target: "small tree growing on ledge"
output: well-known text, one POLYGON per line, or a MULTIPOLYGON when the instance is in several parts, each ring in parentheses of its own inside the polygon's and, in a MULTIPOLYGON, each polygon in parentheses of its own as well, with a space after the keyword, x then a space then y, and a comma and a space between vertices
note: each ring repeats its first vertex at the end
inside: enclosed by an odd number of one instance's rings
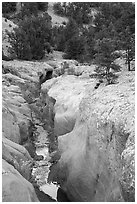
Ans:
POLYGON ((111 74, 113 73, 109 71, 112 69, 116 71, 118 71, 120 70, 120 66, 115 64, 114 61, 117 57, 117 56, 114 51, 115 51, 115 44, 114 40, 113 40, 109 38, 104 38, 101 40, 97 40, 95 48, 97 52, 96 56, 95 54, 95 59, 97 66, 96 71, 99 75, 101 77, 105 76, 108 82, 108 84, 114 83, 115 78, 116 78, 115 74, 111 74))

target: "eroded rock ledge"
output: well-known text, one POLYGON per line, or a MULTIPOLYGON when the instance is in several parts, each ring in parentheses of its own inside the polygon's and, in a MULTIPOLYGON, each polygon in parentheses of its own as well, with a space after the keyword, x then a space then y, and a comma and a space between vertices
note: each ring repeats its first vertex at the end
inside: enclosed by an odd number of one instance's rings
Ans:
MULTIPOLYGON (((50 126, 52 118, 50 113, 52 113, 51 106, 50 98, 45 94, 46 98, 42 101, 39 97, 40 93, 40 86, 38 72, 42 72, 50 68, 48 65, 40 63, 29 62, 25 62, 15 60, 9 62, 3 61, 2 70, 3 75, 2 78, 2 95, 3 102, 2 113, 2 130, 3 134, 2 139, 2 156, 3 160, 2 169, 2 176, 3 180, 2 185, 2 200, 5 202, 39 202, 37 195, 39 196, 40 192, 37 185, 36 187, 34 178, 32 176, 32 169, 35 161, 43 158, 40 156, 36 155, 36 149, 33 143, 33 140, 36 139, 34 133, 36 128, 33 120, 35 119, 33 113, 33 109, 39 113, 39 117, 44 116, 44 112, 43 107, 45 108, 45 125, 50 132, 51 132, 52 127, 50 126), (35 191, 32 184, 30 183, 35 183, 35 191), (42 110, 41 115, 40 111, 42 110)), ((50 201, 52 200, 45 195, 45 198, 42 194, 42 199, 45 201, 50 201)))
POLYGON ((53 161, 56 160, 51 169, 49 180, 56 181, 66 193, 70 201, 76 201, 105 202, 112 201, 116 202, 123 201, 134 201, 135 197, 135 190, 134 143, 135 145, 134 136, 135 136, 134 125, 135 118, 134 117, 135 110, 134 109, 135 92, 134 87, 134 72, 123 72, 119 77, 119 83, 112 85, 106 86, 102 84, 96 91, 93 87, 95 85, 93 80, 86 82, 85 79, 81 80, 69 76, 57 78, 45 83, 42 88, 48 87, 49 91, 48 94, 56 99, 55 110, 55 133, 58 137, 58 149, 57 154, 53 156, 53 161), (80 89, 80 84, 84 83, 84 88, 80 89))

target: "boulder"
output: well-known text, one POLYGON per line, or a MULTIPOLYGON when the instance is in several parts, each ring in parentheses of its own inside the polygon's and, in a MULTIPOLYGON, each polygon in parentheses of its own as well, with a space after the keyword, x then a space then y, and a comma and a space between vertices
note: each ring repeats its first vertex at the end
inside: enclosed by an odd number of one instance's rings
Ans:
POLYGON ((30 183, 24 178, 21 175, 15 168, 4 160, 2 162, 2 198, 2 202, 39 202, 38 198, 37 197, 34 189, 31 183, 30 183))
MULTIPOLYGON (((93 84, 88 84, 82 99, 76 116, 76 120, 74 128, 68 133, 58 137, 58 152, 60 155, 60 159, 54 163, 51 169, 49 180, 51 180, 58 183, 64 192, 66 193, 69 200, 75 202, 110 202, 129 201, 127 202, 135 201, 135 180, 134 151, 134 147, 135 143, 134 139, 135 133, 135 100, 134 73, 128 72, 124 72, 119 77, 118 81, 119 83, 107 86, 100 85, 98 89, 93 90, 93 84)), ((71 100, 76 102, 71 94, 68 99, 69 91, 65 91, 66 94, 59 94, 60 90, 58 84, 58 94, 57 94, 55 84, 48 92, 56 97, 57 103, 62 104, 60 107, 69 107, 68 110, 72 109, 73 105, 69 103, 71 100)), ((55 103, 55 108, 57 113, 63 110, 58 108, 55 103)), ((71 90, 72 85, 69 84, 71 90)))

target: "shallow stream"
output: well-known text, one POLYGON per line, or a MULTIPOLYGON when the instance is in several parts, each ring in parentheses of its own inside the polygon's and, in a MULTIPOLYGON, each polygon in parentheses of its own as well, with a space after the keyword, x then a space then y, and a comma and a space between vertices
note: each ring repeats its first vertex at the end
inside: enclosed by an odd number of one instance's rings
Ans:
POLYGON ((35 135, 37 136, 35 141, 36 153, 38 155, 42 155, 43 157, 43 159, 39 161, 36 161, 34 166, 33 169, 32 173, 34 176, 38 185, 40 190, 44 192, 44 193, 49 195, 49 196, 57 201, 57 196, 58 186, 52 183, 48 183, 48 178, 49 170, 51 163, 48 161, 50 161, 50 157, 48 147, 49 142, 48 141, 46 129, 45 131, 42 126, 38 125, 35 125, 36 129, 35 135))
POLYGON ((53 202, 57 201, 64 202, 69 202, 66 196, 66 195, 58 185, 54 183, 48 183, 48 179, 49 169, 51 165, 50 160, 51 158, 49 152, 49 144, 51 143, 49 140, 49 136, 51 139, 52 135, 48 134, 49 129, 48 131, 47 129, 49 124, 47 120, 51 120, 50 116, 46 111, 46 115, 45 116, 43 111, 46 105, 45 102, 46 98, 42 99, 40 96, 40 88, 38 84, 32 84, 28 83, 27 85, 26 83, 26 87, 20 87, 23 92, 25 100, 28 102, 30 110, 31 110, 31 119, 34 126, 35 127, 33 131, 33 145, 34 143, 36 149, 36 153, 38 156, 41 155, 41 160, 37 160, 35 161, 35 165, 33 167, 32 174, 37 184, 35 188, 35 192, 36 190, 39 195, 39 198, 40 202, 53 202), (27 97, 24 93, 26 90, 29 91, 30 95, 32 99, 30 104, 30 98, 27 97))

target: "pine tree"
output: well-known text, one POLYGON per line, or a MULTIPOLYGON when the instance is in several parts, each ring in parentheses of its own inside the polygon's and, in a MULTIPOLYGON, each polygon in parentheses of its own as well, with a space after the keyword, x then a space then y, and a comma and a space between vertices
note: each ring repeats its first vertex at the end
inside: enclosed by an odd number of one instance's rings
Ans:
POLYGON ((99 76, 104 77, 106 77, 107 80, 109 85, 110 84, 113 83, 113 79, 115 78, 115 75, 111 73, 110 74, 110 69, 113 69, 117 71, 120 70, 120 67, 114 63, 114 61, 117 57, 117 55, 115 53, 115 42, 110 38, 103 38, 102 40, 98 39, 96 42, 96 46, 95 48, 97 52, 97 54, 95 56, 95 60, 97 65, 96 72, 99 73, 99 76))
POLYGON ((121 13, 121 18, 118 20, 116 25, 117 25, 116 29, 119 31, 117 31, 119 34, 119 48, 125 50, 126 52, 126 59, 128 67, 128 71, 131 71, 131 62, 135 57, 135 5, 133 3, 129 2, 122 4, 123 8, 122 12, 121 13))
POLYGON ((70 17, 69 21, 66 26, 64 31, 64 35, 66 40, 66 42, 72 38, 74 36, 79 34, 79 31, 78 26, 76 22, 76 21, 71 18, 70 17))
POLYGON ((127 28, 122 32, 120 34, 121 39, 120 42, 121 47, 126 51, 126 60, 128 67, 128 71, 131 71, 131 62, 134 58, 135 60, 135 34, 132 34, 130 31, 130 29, 127 25, 127 28))

